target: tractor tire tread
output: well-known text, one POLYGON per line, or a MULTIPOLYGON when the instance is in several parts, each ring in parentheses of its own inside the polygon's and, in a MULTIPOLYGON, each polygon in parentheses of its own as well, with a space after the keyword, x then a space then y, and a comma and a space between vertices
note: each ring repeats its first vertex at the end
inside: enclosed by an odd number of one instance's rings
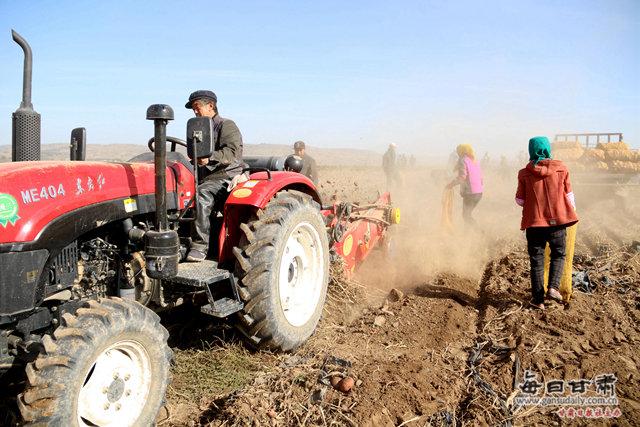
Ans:
POLYGON ((157 383, 152 396, 158 395, 142 412, 143 423, 152 423, 162 403, 164 394, 170 379, 169 367, 172 359, 172 352, 166 344, 167 332, 159 323, 157 315, 135 302, 111 298, 95 301, 88 301, 84 308, 77 309, 76 315, 68 313, 63 314, 63 326, 58 327, 51 336, 43 338, 44 350, 35 360, 26 365, 27 386, 17 399, 18 408, 27 426, 44 425, 77 425, 77 416, 72 412, 73 393, 79 378, 85 376, 81 366, 88 364, 87 357, 101 350, 95 346, 106 346, 115 334, 141 334, 140 338, 145 342, 145 349, 158 350, 152 362, 157 370, 157 383))
MULTIPOLYGON (((234 248, 233 252, 236 259, 236 270, 239 280, 239 295, 246 305, 236 316, 236 326, 244 336, 248 338, 251 344, 257 347, 288 351, 298 346, 311 334, 319 318, 314 320, 311 331, 305 331, 300 337, 293 334, 287 336, 274 328, 274 321, 271 290, 267 289, 272 270, 278 268, 274 263, 275 254, 278 237, 291 214, 300 209, 315 210, 318 218, 318 227, 324 234, 324 224, 320 217, 319 210, 320 206, 307 194, 294 190, 286 190, 276 194, 265 208, 258 210, 254 216, 240 226, 244 234, 238 247, 234 248)), ((328 241, 325 248, 328 256, 328 241)), ((324 294, 320 302, 324 302, 324 294)))
POLYGON ((241 223, 239 227, 244 234, 248 242, 252 244, 255 239, 255 236, 249 225, 245 223, 241 223))

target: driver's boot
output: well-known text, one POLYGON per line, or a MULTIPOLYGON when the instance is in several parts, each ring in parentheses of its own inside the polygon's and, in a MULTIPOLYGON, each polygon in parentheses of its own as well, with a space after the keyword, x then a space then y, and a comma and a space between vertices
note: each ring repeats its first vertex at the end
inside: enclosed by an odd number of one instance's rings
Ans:
POLYGON ((206 247, 202 248, 201 249, 199 245, 194 247, 194 243, 192 243, 191 247, 186 257, 186 261, 191 262, 200 262, 206 259, 207 249, 206 247))

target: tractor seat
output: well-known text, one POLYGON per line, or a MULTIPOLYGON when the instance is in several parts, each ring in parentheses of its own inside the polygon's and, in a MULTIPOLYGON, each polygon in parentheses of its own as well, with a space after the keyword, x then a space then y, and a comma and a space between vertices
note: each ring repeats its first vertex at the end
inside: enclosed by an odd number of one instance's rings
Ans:
POLYGON ((254 168, 263 170, 266 169, 270 171, 284 171, 284 164, 287 156, 243 156, 243 161, 247 164, 249 168, 254 168))

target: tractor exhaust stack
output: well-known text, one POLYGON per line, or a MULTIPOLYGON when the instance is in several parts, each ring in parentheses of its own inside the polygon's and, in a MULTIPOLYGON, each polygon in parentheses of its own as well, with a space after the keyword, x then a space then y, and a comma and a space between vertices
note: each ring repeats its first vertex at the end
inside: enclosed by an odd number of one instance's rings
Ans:
POLYGON ((156 230, 150 230, 145 233, 145 255, 147 276, 156 279, 169 279, 177 276, 179 259, 179 237, 176 231, 169 229, 167 216, 166 195, 166 129, 168 121, 174 120, 174 112, 170 106, 163 104, 154 104, 147 109, 146 118, 154 121, 154 150, 155 174, 156 230))
POLYGON ((33 110, 31 99, 32 71, 32 52, 30 47, 26 40, 12 29, 12 39, 24 50, 23 85, 23 94, 22 101, 19 108, 13 113, 12 130, 12 161, 35 161, 40 160, 41 152, 41 118, 40 114, 33 110))

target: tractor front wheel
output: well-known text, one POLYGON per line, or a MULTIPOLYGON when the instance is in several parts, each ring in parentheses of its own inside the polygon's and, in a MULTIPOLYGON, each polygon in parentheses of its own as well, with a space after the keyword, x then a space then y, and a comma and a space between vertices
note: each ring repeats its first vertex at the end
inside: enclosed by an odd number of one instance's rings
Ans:
POLYGON ((309 338, 314 331, 322 314, 328 285, 329 257, 328 240, 324 222, 319 210, 319 205, 308 195, 298 191, 290 190, 280 192, 251 220, 240 227, 244 234, 239 246, 234 249, 236 260, 236 271, 240 278, 239 293, 245 304, 244 310, 239 313, 238 328, 255 346, 286 351, 296 348, 309 338))
POLYGON ((155 313, 135 302, 113 298, 88 302, 86 307, 78 309, 75 316, 68 313, 63 315, 64 325, 54 330, 53 337, 46 335, 43 339, 44 353, 26 367, 28 384, 26 390, 17 399, 23 417, 28 423, 75 427, 94 426, 126 426, 153 425, 164 400, 164 396, 170 376, 171 351, 167 345, 168 334, 155 313))

